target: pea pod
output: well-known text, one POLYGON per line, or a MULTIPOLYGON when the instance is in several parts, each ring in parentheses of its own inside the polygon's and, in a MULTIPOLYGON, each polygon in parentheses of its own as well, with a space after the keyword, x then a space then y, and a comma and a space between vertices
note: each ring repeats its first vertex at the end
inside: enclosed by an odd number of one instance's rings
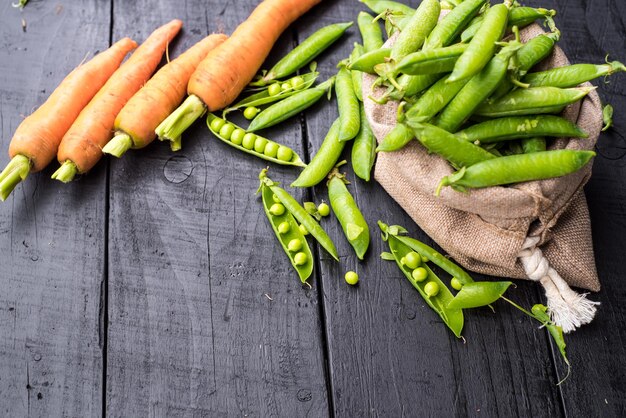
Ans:
POLYGON ((457 6, 443 18, 439 22, 432 31, 425 42, 423 48, 424 50, 444 47, 451 44, 458 35, 485 3, 486 0, 466 0, 457 6))
POLYGON ((406 113, 406 119, 415 122, 428 122, 448 104, 457 94, 466 83, 466 80, 460 80, 450 83, 447 82, 447 77, 443 77, 422 94, 419 98, 409 109, 406 113))
POLYGON ((390 58, 396 61, 410 53, 420 49, 425 40, 437 23, 440 12, 440 4, 438 0, 423 0, 398 37, 391 50, 390 58))
POLYGON ((323 181, 338 161, 342 151, 345 146, 345 142, 339 141, 339 137, 340 119, 336 119, 330 128, 318 151, 313 157, 305 169, 301 172, 299 176, 291 185, 291 187, 311 187, 323 181))
POLYGON ((248 132, 254 132, 277 124, 301 112, 314 104, 324 96, 334 83, 335 78, 333 77, 313 88, 297 92, 281 101, 273 104, 262 111, 254 118, 248 128, 248 132))
POLYGON ((307 64, 336 41, 353 23, 350 22, 329 25, 320 29, 311 35, 290 52, 277 63, 258 81, 250 84, 253 85, 264 85, 276 79, 280 79, 293 73, 307 64))
POLYGON ((397 79, 397 83, 400 88, 398 89, 391 89, 383 98, 382 102, 388 98, 396 100, 402 100, 406 98, 412 97, 418 94, 432 85, 442 77, 442 74, 432 74, 418 75, 414 76, 403 74, 397 79))
POLYGON ((355 92, 351 74, 349 70, 342 66, 339 71, 336 77, 336 83, 335 88, 336 92, 340 123, 339 134, 339 141, 347 141, 352 139, 359 133, 360 117, 359 102, 355 92))
POLYGON ((259 175, 260 181, 266 185, 284 206, 293 216, 319 243, 334 259, 338 261, 338 256, 336 248, 333 242, 316 220, 287 192, 276 183, 271 180, 267 175, 267 169, 263 169, 259 175))
POLYGON ((206 122, 209 129, 217 138, 231 146, 241 151, 254 155, 259 158, 279 164, 306 167, 306 165, 296 153, 291 148, 257 135, 251 133, 247 133, 241 128, 220 118, 212 113, 208 113, 206 122), (221 131, 225 126, 233 128, 221 131))
POLYGON ((377 21, 374 21, 374 17, 363 11, 358 14, 357 22, 363 41, 364 52, 376 50, 382 47, 383 43, 382 32, 377 21))
POLYGON ((428 74, 437 74, 452 71, 456 62, 459 57, 467 48, 467 44, 456 44, 451 46, 440 48, 427 50, 423 50, 409 54, 402 59, 396 66, 396 70, 405 74, 413 75, 428 74))
POLYGON ((384 63, 386 58, 390 57, 391 49, 387 48, 382 48, 367 52, 355 59, 350 61, 346 67, 350 70, 356 70, 372 74, 376 73, 374 69, 376 65, 384 63))
POLYGON ((370 240, 369 228, 366 221, 349 191, 345 185, 349 183, 345 179, 345 175, 339 173, 337 166, 329 176, 329 180, 327 184, 328 190, 328 195, 331 206, 341 225, 345 236, 350 244, 354 249, 358 258, 362 260, 368 248, 370 240))
POLYGON ((521 144, 524 153, 531 153, 535 152, 546 151, 546 142, 545 138, 541 137, 532 137, 530 138, 525 138, 521 139, 521 144))
POLYGON ((571 122, 561 117, 552 115, 536 115, 534 116, 518 116, 506 117, 490 120, 473 125, 456 133, 457 136, 467 141, 474 142, 478 141, 482 144, 493 143, 511 139, 530 138, 539 136, 587 138, 588 134, 571 122))
POLYGON ((382 14, 386 11, 390 11, 402 14, 407 16, 411 16, 415 13, 415 9, 403 3, 387 0, 358 0, 364 4, 374 12, 378 15, 382 14))
POLYGON ((495 117, 530 115, 549 113, 559 113, 568 105, 573 103, 583 98, 596 87, 583 87, 564 89, 553 87, 532 87, 525 89, 518 89, 498 99, 484 102, 476 108, 475 114, 480 116, 495 117))
MULTIPOLYGON (((354 92, 357 98, 361 102, 363 102, 362 89, 362 79, 363 75, 361 71, 355 70, 350 70, 354 92)), ((363 53, 363 46, 355 42, 353 50, 350 56, 350 61, 362 55, 363 53)))
POLYGON ((383 139, 376 149, 376 152, 391 152, 396 151, 402 148, 411 141, 414 137, 413 131, 409 127, 403 123, 397 123, 394 127, 383 139))
POLYGON ((464 309, 480 307, 490 305, 499 299, 513 282, 507 281, 502 282, 477 282, 465 284, 448 305, 448 308, 457 309, 464 309))
POLYGON ((288 210, 281 214, 271 210, 273 206, 277 204, 273 198, 274 194, 270 188, 261 180, 260 188, 264 210, 273 230, 283 249, 289 258, 292 265, 298 274, 302 283, 306 282, 313 270, 313 257, 309 246, 306 240, 293 216, 288 210), (295 256, 300 253, 305 254, 296 261, 295 256), (304 258, 304 263, 301 262, 304 258))
POLYGON ((488 160, 463 168, 457 172, 443 178, 434 194, 438 196, 443 187, 450 186, 457 191, 464 191, 468 188, 479 188, 559 177, 575 172, 582 168, 595 156, 595 152, 584 150, 571 150, 564 149, 560 150, 537 152, 533 153, 507 156, 488 160))
POLYGON ((361 102, 360 109, 360 116, 361 120, 359 133, 354 140, 351 153, 351 160, 353 171, 357 176, 366 181, 370 180, 371 171, 375 161, 376 155, 375 149, 376 147, 376 139, 372 131, 367 118, 363 104, 361 102))
POLYGON ((378 224, 383 234, 383 240, 388 242, 389 248, 394 260, 405 276, 418 291, 428 305, 436 312, 437 312, 444 322, 456 336, 460 338, 464 323, 464 319, 462 310, 449 308, 449 303, 455 298, 445 284, 438 278, 430 268, 426 265, 412 269, 401 261, 406 255, 412 251, 412 248, 406 244, 402 238, 408 238, 391 233, 393 228, 388 226, 379 220, 378 224), (438 291, 435 296, 430 296, 426 291, 426 286, 434 282, 438 291), (424 269, 427 275, 425 279, 417 279, 413 277, 413 272, 418 269, 424 269))
MULTIPOLYGON (((556 11, 543 8, 522 7, 514 7, 509 10, 507 29, 511 29, 514 25, 521 29, 539 19, 544 18, 551 18, 556 15, 556 11)), ((470 41, 476 33, 480 26, 481 20, 479 19, 465 29, 461 35, 461 41, 466 42, 470 41)))
POLYGON ((529 84, 530 87, 549 86, 563 88, 573 87, 602 76, 608 76, 618 72, 626 71, 626 66, 617 60, 609 63, 601 65, 587 64, 576 64, 555 68, 545 71, 532 73, 528 73, 522 80, 523 83, 529 84))

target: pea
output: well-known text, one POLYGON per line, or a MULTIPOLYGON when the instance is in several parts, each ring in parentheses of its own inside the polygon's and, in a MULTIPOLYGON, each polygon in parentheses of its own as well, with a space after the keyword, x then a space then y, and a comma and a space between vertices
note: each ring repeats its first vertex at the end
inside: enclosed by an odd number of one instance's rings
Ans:
POLYGON ((401 265, 404 266, 406 265, 406 257, 402 256, 404 257, 401 257, 400 262, 401 265))
POLYGON ((412 276, 415 281, 420 282, 424 281, 428 276, 428 273, 426 269, 422 267, 418 267, 412 271, 412 276))
POLYGON ((285 92, 291 90, 292 87, 290 83, 286 82, 284 83, 282 83, 280 87, 283 92, 285 92))
POLYGON ((285 234, 289 232, 291 228, 289 222, 283 221, 285 222, 281 222, 278 227, 278 230, 280 234, 285 234))
POLYGON ((330 209, 329 205, 323 202, 319 205, 318 206, 318 214, 324 217, 328 216, 330 213, 330 209))
POLYGON ((359 277, 357 273, 353 271, 347 271, 345 275, 345 280, 348 284, 352 285, 356 285, 358 283, 359 279, 359 277))
POLYGON ((301 233, 306 236, 307 234, 308 236, 309 232, 305 226, 301 224, 300 223, 299 228, 301 233))
POLYGON ((427 296, 432 297, 436 296, 439 292, 439 286, 436 282, 432 281, 429 281, 424 287, 424 292, 425 292, 427 296))
POLYGON ((272 215, 276 216, 280 216, 284 214, 285 212, 285 206, 280 203, 274 203, 270 208, 269 210, 272 215))
POLYGON ((251 133, 247 133, 243 138, 242 142, 242 146, 246 149, 250 150, 254 148, 255 142, 257 137, 255 134, 251 133))
POLYGON ((301 76, 295 76, 297 77, 293 77, 290 81, 290 84, 293 89, 297 90, 301 89, 304 85, 305 81, 301 76))
POLYGON ((296 252, 301 250, 303 246, 302 242, 301 240, 296 238, 297 239, 292 239, 288 244, 288 250, 292 252, 296 252))
POLYGON ((215 132, 219 132, 222 127, 226 123, 225 120, 218 118, 216 118, 212 120, 210 124, 211 129, 215 132))
POLYGON ((268 141, 263 151, 264 154, 269 157, 274 158, 277 156, 278 148, 279 150, 279 145, 276 143, 272 141, 268 141))
POLYGON ((277 156, 278 160, 285 161, 291 161, 293 155, 293 151, 290 148, 280 145, 277 151, 277 156))
POLYGON ((276 203, 281 203, 279 197, 275 194, 272 195, 272 200, 276 203))
POLYGON ((413 251, 412 251, 408 253, 407 253, 404 258, 405 260, 405 264, 409 269, 413 270, 417 268, 421 263, 421 256, 417 253, 413 251))
POLYGON ((451 287, 456 290, 461 290, 461 289, 463 285, 456 277, 452 277, 451 282, 451 287))
POLYGON ((254 118, 260 111, 261 110, 255 107, 251 106, 250 107, 246 107, 246 108, 243 113, 243 115, 246 119, 250 120, 254 118))
POLYGON ((294 257, 294 262, 297 266, 304 265, 308 260, 308 256, 303 252, 298 252, 294 257))
POLYGON ((422 263, 426 263, 430 261, 429 260, 426 256, 422 255, 421 257, 422 263))
POLYGON ((259 153, 263 153, 266 145, 269 141, 265 138, 258 136, 255 141, 254 144, 254 150, 259 153))
POLYGON ((281 93, 281 86, 277 83, 273 83, 275 84, 271 84, 268 88, 268 92, 269 96, 275 96, 281 93))
POLYGON ((230 137, 230 141, 233 143, 240 146, 246 133, 243 129, 239 128, 236 128, 232 133, 230 137))
POLYGON ((219 130, 219 134, 222 138, 226 139, 230 139, 230 138, 232 134, 235 129, 234 125, 233 125, 229 123, 225 123, 219 130))

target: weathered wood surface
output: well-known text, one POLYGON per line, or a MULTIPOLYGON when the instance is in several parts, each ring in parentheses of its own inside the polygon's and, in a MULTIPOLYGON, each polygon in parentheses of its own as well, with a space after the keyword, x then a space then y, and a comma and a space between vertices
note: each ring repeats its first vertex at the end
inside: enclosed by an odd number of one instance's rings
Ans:
MULTIPOLYGON (((332 215, 323 223, 341 253, 339 264, 317 247, 317 261, 311 289, 301 286, 276 241, 255 194, 259 170, 267 165, 212 139, 200 121, 184 137, 183 150, 175 155, 160 142, 116 160, 106 160, 77 182, 66 186, 48 179, 55 167, 29 177, 0 208, 0 416, 446 416, 622 416, 626 414, 626 358, 624 329, 626 286, 623 282, 626 227, 626 164, 624 75, 616 75, 608 85, 598 81, 600 96, 615 107, 615 128, 601 135, 592 179, 586 189, 592 219, 594 247, 603 290, 591 298, 602 302, 596 321, 567 337, 572 376, 557 388, 564 366, 544 330, 505 304, 497 304, 497 313, 481 309, 466 315, 465 343, 454 338, 393 265, 377 258, 384 249, 375 221, 406 225, 414 237, 432 243, 376 183, 366 184, 349 173, 350 187, 371 226, 372 244, 365 262, 358 262, 332 215), (346 270, 357 270, 362 280, 356 288, 342 282, 346 270)), ((169 50, 173 57, 208 33, 221 30, 230 33, 257 1, 230 2, 189 0, 183 3, 173 0, 127 2, 82 0, 68 4, 32 1, 22 13, 6 4, 0 6, 0 144, 5 150, 16 126, 87 53, 102 49, 123 35, 142 41, 155 27, 175 17, 184 20, 185 29, 169 50), (26 20, 27 32, 22 32, 21 17, 26 20)), ((626 6, 618 0, 544 2, 533 0, 525 4, 558 9, 557 23, 563 34, 560 44, 573 62, 603 62, 605 52, 615 53, 614 59, 624 59, 626 6)), ((310 160, 337 114, 335 102, 318 104, 302 118, 267 131, 267 136, 279 139, 310 160)), ((269 61, 274 61, 323 24, 354 20, 362 5, 352 0, 325 1, 284 34, 269 61)), ((323 79, 334 73, 336 62, 347 56, 359 34, 355 28, 318 60, 323 79)), ((543 299, 536 286, 522 281, 510 294, 526 307, 543 299)), ((325 185, 309 190, 292 190, 298 199, 319 201, 327 196, 325 185)), ((271 166, 270 176, 288 186, 298 170, 271 166)))

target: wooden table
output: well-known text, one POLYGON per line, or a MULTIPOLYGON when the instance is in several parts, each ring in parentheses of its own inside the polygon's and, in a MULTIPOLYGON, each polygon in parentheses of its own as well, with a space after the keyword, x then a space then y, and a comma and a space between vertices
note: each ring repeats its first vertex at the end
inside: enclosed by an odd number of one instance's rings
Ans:
MULTIPOLYGON (((486 308, 467 313, 464 343, 453 336, 392 264, 379 260, 383 245, 374 226, 377 219, 407 226, 414 237, 432 242, 375 182, 365 183, 350 176, 351 187, 372 228, 372 245, 365 263, 357 262, 334 217, 323 222, 338 247, 342 263, 336 263, 317 247, 312 289, 301 285, 272 233, 255 193, 262 162, 213 139, 201 122, 184 135, 183 151, 174 154, 161 142, 118 159, 105 159, 91 172, 68 186, 49 179, 57 164, 27 179, 0 208, 0 416, 312 416, 624 416, 626 412, 626 288, 624 263, 626 227, 626 104, 624 74, 619 74, 608 84, 598 81, 600 97, 615 106, 615 128, 601 135, 593 176, 586 189, 593 225, 593 242, 603 291, 590 297, 603 303, 593 323, 566 337, 573 373, 563 385, 556 386, 565 368, 545 330, 506 305, 498 303, 496 315, 486 308), (350 268, 358 271, 362 279, 359 287, 348 287, 341 277, 350 268)), ((0 5, 0 148, 6 150, 15 128, 85 56, 101 50, 124 35, 142 41, 153 29, 174 17, 184 20, 185 30, 169 50, 173 57, 211 31, 230 32, 248 15, 256 1, 188 0, 184 1, 32 0, 21 13, 6 1, 0 5)), ((532 1, 527 4, 558 9, 557 24, 564 34, 560 45, 574 62, 603 62, 606 51, 626 60, 626 3, 620 0, 532 1)), ((331 120, 336 117, 336 106, 322 102, 300 118, 268 131, 268 135, 293 147, 308 160, 316 152, 331 120)), ((351 0, 326 1, 288 30, 276 46, 273 61, 322 25, 355 19, 361 4, 351 0)), ((322 78, 329 77, 359 37, 355 28, 318 60, 322 78)), ((527 307, 544 299, 538 285, 520 281, 510 295, 527 307)), ((298 199, 321 201, 327 197, 324 187, 293 191, 298 199)), ((271 166, 271 177, 288 185, 299 170, 271 166)))

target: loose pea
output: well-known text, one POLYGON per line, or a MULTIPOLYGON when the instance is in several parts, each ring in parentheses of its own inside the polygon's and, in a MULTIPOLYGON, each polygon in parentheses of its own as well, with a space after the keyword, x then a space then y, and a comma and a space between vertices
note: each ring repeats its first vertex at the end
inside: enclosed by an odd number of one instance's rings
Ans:
POLYGON ((239 128, 236 128, 232 133, 230 137, 230 141, 233 143, 240 146, 246 133, 243 129, 239 128))
POLYGON ((274 203, 270 208, 269 210, 271 214, 272 214, 275 216, 279 216, 284 214, 285 212, 285 206, 280 203, 274 203))
POLYGON ((280 85, 282 91, 287 91, 291 90, 292 87, 290 83, 288 82, 284 82, 286 83, 282 83, 281 86, 280 85))
POLYGON ((268 92, 269 96, 275 96, 279 94, 280 94, 281 90, 282 90, 280 84, 276 83, 272 84, 268 87, 268 92))
POLYGON ((299 228, 302 234, 306 236, 307 234, 308 236, 309 232, 305 226, 301 224, 300 226, 299 224, 299 228))
POLYGON ((230 138, 232 134, 235 129, 234 125, 233 125, 229 123, 225 123, 220 129, 219 132, 220 136, 225 139, 230 139, 230 138))
POLYGON ((294 77, 290 80, 291 87, 296 90, 297 90, 301 89, 304 85, 305 81, 302 77, 298 76, 294 77))
POLYGON ((294 257, 294 263, 299 266, 302 265, 304 265, 308 260, 308 259, 307 255, 303 252, 298 252, 294 257))
POLYGON ((302 242, 301 240, 296 238, 297 239, 292 239, 288 244, 288 250, 292 252, 296 252, 301 250, 303 246, 302 242))
POLYGON ((356 272, 352 271, 348 271, 345 275, 345 280, 348 284, 352 285, 356 285, 358 283, 359 279, 358 275, 356 272))
POLYGON ((293 151, 289 148, 284 146, 279 146, 278 150, 277 151, 277 159, 283 161, 289 161, 291 160, 293 155, 293 151))
POLYGON ((405 265, 410 269, 416 269, 421 263, 421 256, 417 253, 413 251, 407 253, 404 258, 405 260, 405 265))
POLYGON ((243 138, 242 143, 241 145, 245 148, 249 150, 254 148, 255 142, 257 137, 256 135, 251 133, 247 133, 243 138))
POLYGON ((260 111, 260 109, 253 106, 249 106, 251 107, 246 107, 243 113, 243 115, 246 119, 250 120, 254 118, 260 111))
POLYGON ((285 221, 279 224, 278 229, 279 233, 284 234, 288 233, 290 231, 291 227, 289 223, 285 221))
POLYGON ((256 152, 263 153, 266 145, 269 141, 267 139, 259 136, 258 135, 254 143, 254 149, 256 152))
POLYGON ((216 132, 219 132, 222 127, 226 123, 225 120, 218 118, 216 118, 211 121, 211 129, 216 132))
POLYGON ((461 290, 461 289, 463 285, 456 277, 453 277, 451 280, 451 287, 456 290, 461 290))
POLYGON ((318 213, 322 216, 324 217, 329 215, 330 213, 330 209, 329 205, 323 202, 319 205, 318 206, 318 213))
POLYGON ((436 296, 439 292, 439 286, 436 282, 432 281, 429 281, 424 287, 424 292, 425 292, 427 296, 432 297, 436 296))
POLYGON ((426 269, 422 267, 417 267, 419 268, 414 269, 412 273, 412 276, 415 281, 420 282, 424 281, 428 276, 428 273, 426 269))
POLYGON ((278 148, 279 150, 279 145, 276 143, 272 141, 268 141, 263 151, 264 154, 269 157, 274 158, 277 156, 278 148))

